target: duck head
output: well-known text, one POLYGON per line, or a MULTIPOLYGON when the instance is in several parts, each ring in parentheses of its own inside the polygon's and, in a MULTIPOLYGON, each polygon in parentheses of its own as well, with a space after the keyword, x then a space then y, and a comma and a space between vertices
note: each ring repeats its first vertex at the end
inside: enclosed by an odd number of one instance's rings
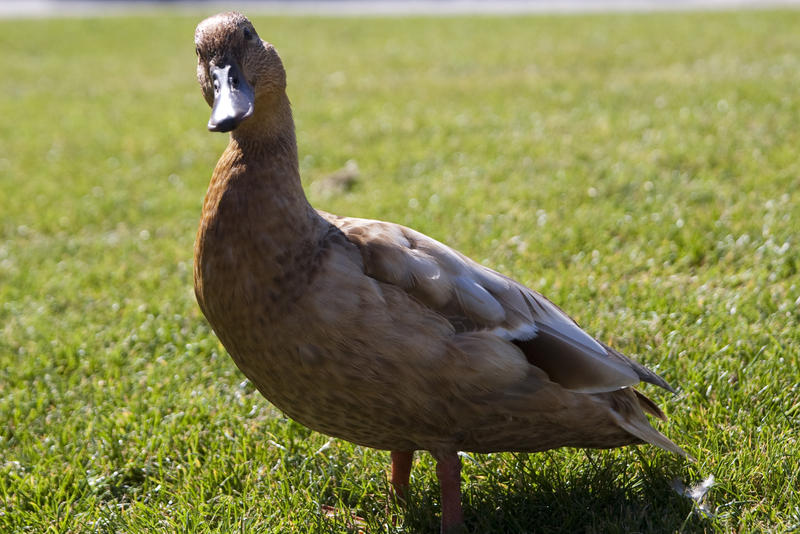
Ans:
POLYGON ((272 96, 285 94, 286 74, 281 61, 273 46, 259 38, 251 22, 242 14, 235 12, 219 13, 204 20, 196 27, 195 42, 198 59, 197 74, 205 99, 212 109, 208 125, 210 131, 228 132, 233 130, 255 113, 260 101, 266 101, 272 96))

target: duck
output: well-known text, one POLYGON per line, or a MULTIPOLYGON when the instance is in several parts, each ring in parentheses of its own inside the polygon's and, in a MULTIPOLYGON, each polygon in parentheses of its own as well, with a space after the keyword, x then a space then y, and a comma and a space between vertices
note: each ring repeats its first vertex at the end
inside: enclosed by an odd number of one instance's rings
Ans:
POLYGON ((229 133, 229 143, 216 164, 203 203, 194 250, 194 290, 201 311, 238 368, 270 403, 299 423, 321 433, 367 447, 391 452, 391 491, 402 500, 407 494, 415 451, 428 451, 435 460, 441 500, 441 532, 450 533, 464 529, 461 495, 461 453, 534 452, 563 447, 603 449, 645 443, 688 457, 687 453, 651 425, 647 415, 666 419, 659 406, 634 387, 644 381, 675 393, 661 376, 585 332, 573 319, 543 295, 418 231, 390 222, 334 215, 311 207, 301 185, 296 137, 285 68, 274 46, 260 38, 250 20, 239 12, 224 12, 205 19, 196 27, 197 79, 211 111, 207 130, 229 133))

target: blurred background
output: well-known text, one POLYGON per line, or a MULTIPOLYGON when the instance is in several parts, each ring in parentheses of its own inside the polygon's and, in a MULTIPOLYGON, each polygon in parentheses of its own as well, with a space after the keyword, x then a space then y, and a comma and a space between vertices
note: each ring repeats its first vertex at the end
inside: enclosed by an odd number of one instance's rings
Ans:
POLYGON ((643 11, 662 10, 756 8, 765 8, 798 5, 800 0, 373 0, 253 0, 231 1, 207 0, 0 0, 0 15, 39 15, 91 13, 101 11, 106 13, 168 7, 174 9, 191 10, 195 7, 237 9, 250 12, 270 12, 324 14, 392 14, 433 13, 451 14, 464 13, 526 13, 551 12, 643 11))

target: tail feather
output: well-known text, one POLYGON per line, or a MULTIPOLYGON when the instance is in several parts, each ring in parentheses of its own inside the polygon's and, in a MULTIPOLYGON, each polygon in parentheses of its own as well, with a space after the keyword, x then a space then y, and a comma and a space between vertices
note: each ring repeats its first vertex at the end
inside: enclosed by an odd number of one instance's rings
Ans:
POLYGON ((662 420, 666 420, 666 417, 662 410, 650 399, 640 392, 634 389, 634 393, 635 393, 640 406, 644 411, 662 420))
POLYGON ((654 428, 646 421, 634 421, 620 420, 618 422, 622 428, 646 442, 657 446, 667 451, 678 454, 692 461, 696 461, 696 459, 654 428))
POLYGON ((619 426, 634 436, 645 442, 655 445, 667 451, 681 455, 692 461, 697 460, 657 430, 651 426, 643 410, 652 413, 658 417, 665 418, 663 412, 649 399, 635 390, 627 388, 617 392, 612 401, 610 411, 619 426))

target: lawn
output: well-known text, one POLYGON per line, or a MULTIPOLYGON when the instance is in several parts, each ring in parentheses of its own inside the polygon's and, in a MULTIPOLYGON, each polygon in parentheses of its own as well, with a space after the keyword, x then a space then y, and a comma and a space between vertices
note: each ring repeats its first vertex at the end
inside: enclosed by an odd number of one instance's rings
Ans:
MULTIPOLYGON (((304 179, 312 203, 331 212, 397 221, 437 238, 550 296, 588 331, 660 372, 678 391, 676 396, 645 386, 670 417, 657 427, 699 459, 693 465, 648 445, 610 451, 559 450, 540 454, 471 455, 464 460, 464 505, 470 532, 782 532, 800 529, 800 327, 800 11, 624 15, 427 18, 253 18, 261 36, 276 44, 287 67, 304 179), (708 514, 670 488, 673 480, 695 483, 713 474, 717 482, 707 495, 708 514), (360 174, 351 188, 330 188, 327 177, 353 160, 360 174)), ((265 401, 236 369, 198 310, 191 287, 192 247, 205 187, 227 136, 205 131, 209 111, 194 78, 193 26, 205 15, 0 21, 4 89, 0 110, 0 532, 353 532, 351 513, 366 532, 436 532, 439 492, 430 456, 420 455, 413 474, 410 508, 387 521, 388 454, 329 439, 290 421, 265 401)))

